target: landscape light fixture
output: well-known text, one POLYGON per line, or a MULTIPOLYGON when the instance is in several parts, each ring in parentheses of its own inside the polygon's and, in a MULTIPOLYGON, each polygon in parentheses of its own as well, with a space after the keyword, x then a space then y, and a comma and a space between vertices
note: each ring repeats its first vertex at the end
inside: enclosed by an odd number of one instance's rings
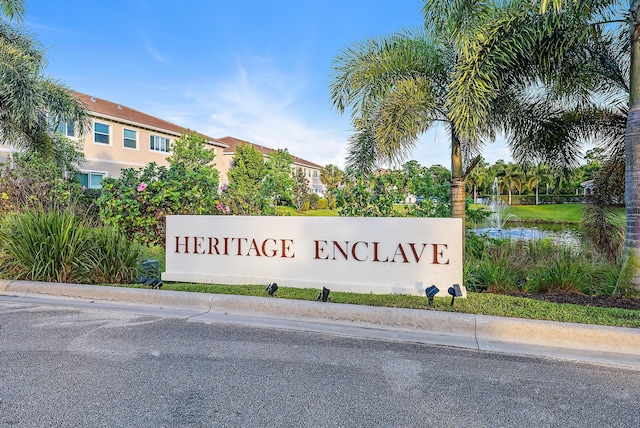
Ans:
POLYGON ((451 305, 452 306, 453 306, 455 298, 456 297, 461 297, 462 295, 462 291, 459 284, 453 284, 453 286, 448 288, 448 293, 452 296, 451 305))
POLYGON ((269 296, 274 297, 274 293, 276 292, 278 288, 277 283, 269 283, 266 287, 265 289, 268 293, 269 296))
POLYGON ((429 306, 432 306, 434 299, 435 295, 440 291, 435 285, 430 285, 432 286, 425 288, 425 293, 428 299, 428 302, 429 306))
POLYGON ((322 291, 319 293, 315 301, 322 300, 322 302, 327 302, 330 291, 330 289, 328 289, 325 287, 323 287, 322 291))
POLYGON ((147 287, 154 289, 158 289, 162 287, 162 281, 159 279, 151 277, 143 276, 139 276, 137 279, 137 283, 141 284, 147 287))

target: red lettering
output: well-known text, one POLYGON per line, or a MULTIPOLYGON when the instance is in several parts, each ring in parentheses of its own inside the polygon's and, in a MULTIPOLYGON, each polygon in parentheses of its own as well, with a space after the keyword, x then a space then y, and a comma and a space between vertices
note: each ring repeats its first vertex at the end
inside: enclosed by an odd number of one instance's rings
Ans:
POLYGON ((287 252, 291 250, 291 246, 293 243, 293 241, 289 239, 283 239, 282 242, 282 253, 281 257, 284 258, 293 258, 295 257, 295 253, 293 253, 289 256, 287 256, 287 252))
POLYGON ((271 255, 268 254, 268 250, 266 248, 266 243, 270 241, 274 243, 274 245, 276 244, 276 240, 274 239, 267 239, 262 242, 262 252, 264 256, 269 257, 273 257, 277 254, 277 250, 275 249, 270 250, 271 254, 271 255))
POLYGON ((219 249, 218 251, 219 240, 220 239, 216 238, 209 237, 209 249, 208 254, 213 254, 214 249, 215 250, 215 254, 218 255, 220 254, 219 249), (215 239, 215 244, 213 243, 214 241, 215 239))
POLYGON ((201 248, 204 240, 204 237, 193 237, 194 245, 194 254, 205 254, 205 250, 201 248))
POLYGON ((247 253, 248 256, 251 255, 251 251, 254 250, 256 254, 254 255, 258 256, 262 256, 261 255, 259 251, 258 246, 255 239, 252 239, 249 249, 247 253))
POLYGON ((246 238, 231 238, 231 242, 235 241, 233 240, 237 241, 238 245, 237 246, 237 255, 239 256, 243 255, 242 252, 242 241, 248 242, 248 239, 246 238))
POLYGON ((327 241, 321 241, 315 240, 315 259, 325 259, 323 260, 329 259, 329 255, 327 253, 326 257, 322 257, 321 258, 320 253, 324 253, 324 246, 320 247, 319 243, 327 244, 327 241))
POLYGON ((388 262, 389 260, 387 255, 387 258, 384 260, 379 260, 378 253, 378 247, 380 243, 378 242, 373 242, 374 252, 374 257, 373 261, 376 262, 388 262))
POLYGON ((403 259, 403 263, 409 263, 408 259, 403 248, 401 243, 399 243, 393 258, 391 261, 391 262, 395 262, 397 260, 395 260, 398 255, 401 255, 403 259))
POLYGON ((364 244, 365 247, 368 248, 368 242, 358 241, 352 246, 351 252, 354 259, 358 261, 364 261, 368 259, 368 256, 364 256, 366 257, 363 259, 358 258, 357 253, 357 246, 360 244, 364 244))
POLYGON ((416 263, 419 263, 421 257, 425 249, 427 244, 425 243, 421 244, 423 245, 422 251, 421 249, 419 256, 418 254, 415 247, 416 244, 414 243, 409 243, 409 245, 411 249, 415 259, 416 263))
POLYGON ((343 249, 337 241, 333 241, 333 260, 336 260, 336 247, 338 250, 343 256, 345 260, 348 260, 348 253, 347 255, 349 241, 345 241, 345 244, 347 248, 347 250, 343 249))
POLYGON ((443 246, 445 250, 449 247, 445 244, 433 244, 434 253, 433 256, 433 263, 431 264, 443 264, 448 265, 449 263, 449 259, 446 260, 446 262, 442 263, 438 261, 438 257, 443 257, 443 254, 444 250, 442 250, 438 251, 438 246, 443 246))
MULTIPOLYGON (((180 253, 180 245, 179 240, 180 242, 180 238, 179 236, 175 236, 176 242, 175 240, 176 244, 175 253, 180 253)), ((183 244, 185 249, 184 253, 187 254, 189 253, 188 248, 188 240, 189 238, 185 236, 184 239, 184 244, 183 244)))

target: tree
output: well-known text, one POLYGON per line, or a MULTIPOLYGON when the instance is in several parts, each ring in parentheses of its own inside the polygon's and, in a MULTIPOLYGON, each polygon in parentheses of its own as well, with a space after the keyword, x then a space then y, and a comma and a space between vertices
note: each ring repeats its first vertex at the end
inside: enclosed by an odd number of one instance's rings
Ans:
MULTIPOLYGON (((477 37, 468 46, 464 68, 456 71, 452 92, 468 101, 466 108, 452 111, 452 115, 463 135, 473 135, 475 125, 467 113, 468 108, 477 113, 472 117, 480 121, 489 114, 490 107, 501 92, 502 86, 511 84, 509 76, 517 76, 521 80, 542 82, 555 92, 556 97, 550 100, 572 100, 576 107, 573 114, 560 114, 554 103, 539 103, 538 116, 550 119, 543 122, 546 129, 562 130, 561 119, 582 125, 574 128, 592 129, 592 134, 604 138, 611 152, 610 159, 615 162, 615 146, 624 140, 626 167, 625 193, 627 216, 625 247, 622 272, 618 284, 618 292, 640 291, 640 195, 636 190, 640 182, 640 63, 640 2, 633 0, 628 7, 620 2, 588 0, 571 1, 561 0, 541 0, 541 14, 534 3, 517 0, 509 11, 476 33, 477 37), (553 3, 555 11, 545 12, 548 3, 553 3), (599 97, 606 102, 604 106, 592 102, 599 97), (506 73, 504 79, 501 71, 515 69, 517 73, 506 73), (589 119, 589 109, 593 113, 589 119)), ((581 139, 554 140, 544 138, 534 139, 535 144, 528 147, 545 149, 548 154, 555 150, 570 154, 579 152, 569 148, 581 139)), ((538 131, 541 136, 550 135, 538 131)))
POLYGON ((370 175, 366 175, 354 170, 346 170, 344 178, 344 186, 340 189, 339 196, 340 216, 357 217, 388 217, 399 216, 392 206, 404 197, 400 189, 405 180, 403 172, 390 170, 382 172, 379 171, 370 175))
POLYGON ((502 184, 507 188, 508 194, 508 205, 512 205, 512 190, 517 190, 521 193, 524 186, 524 176, 522 172, 518 166, 514 164, 508 164, 505 169, 503 175, 501 179, 502 184))
POLYGON ((214 169, 212 163, 215 158, 215 151, 207 148, 207 138, 194 133, 183 134, 171 146, 172 154, 166 158, 169 164, 173 166, 182 167, 187 169, 196 168, 205 168, 214 169))
POLYGON ((526 173, 527 187, 531 190, 535 189, 536 206, 539 204, 539 185, 542 181, 546 179, 548 175, 547 172, 547 167, 544 165, 537 165, 537 166, 530 168, 526 173))
MULTIPOLYGON (((58 147, 52 131, 62 121, 72 121, 78 133, 82 134, 88 127, 89 121, 85 106, 80 103, 67 88, 55 79, 44 75, 46 61, 44 49, 22 29, 2 20, 0 26, 0 130, 5 142, 24 149, 36 151, 45 157, 61 157, 57 153, 58 147)), ((0 6, 6 17, 20 21, 24 13, 23 2, 14 0, 2 0, 0 6)))
POLYGON ((303 210, 305 203, 309 200, 310 190, 308 184, 308 180, 306 177, 302 168, 297 168, 295 178, 295 182, 293 190, 293 199, 294 205, 297 210, 303 210))
POLYGON ((327 205, 329 209, 336 209, 336 199, 338 192, 338 190, 343 181, 343 172, 335 165, 330 164, 321 170, 320 176, 321 182, 325 185, 326 191, 325 196, 327 200, 327 205))
POLYGON ((487 169, 488 164, 483 160, 481 160, 466 178, 466 184, 471 187, 471 189, 473 196, 473 202, 477 204, 479 189, 487 187, 490 183, 489 176, 487 169))
POLYGON ((204 138, 193 135, 184 135, 174 143, 180 149, 171 155, 169 168, 152 163, 143 168, 135 169, 131 168, 122 170, 121 178, 105 178, 102 182, 102 194, 97 201, 103 221, 128 237, 145 244, 165 246, 166 222, 166 215, 210 215, 223 213, 224 208, 218 197, 218 171, 209 164, 212 160, 210 151, 202 147, 204 138))
POLYGON ((233 164, 228 174, 229 181, 229 185, 227 189, 223 194, 223 200, 229 206, 232 213, 243 215, 258 215, 262 214, 269 204, 263 190, 263 181, 265 177, 266 171, 264 159, 262 153, 250 144, 241 144, 236 147, 233 164))
POLYGON ((376 161, 394 164, 402 160, 415 145, 419 136, 427 130, 436 122, 442 122, 449 128, 451 148, 451 190, 452 212, 454 217, 464 218, 465 206, 463 152, 470 152, 475 146, 475 139, 462 138, 449 116, 448 100, 449 76, 451 70, 456 68, 456 52, 454 44, 422 32, 409 32, 365 41, 354 45, 335 58, 331 94, 334 106, 342 113, 349 107, 352 111, 352 121, 356 133, 350 139, 348 165, 370 174, 376 161))
POLYGON ((283 204, 289 204, 291 200, 293 189, 295 182, 292 173, 292 169, 293 159, 286 149, 284 150, 279 150, 266 156, 267 160, 265 164, 265 177, 263 183, 263 190, 272 207, 283 204))

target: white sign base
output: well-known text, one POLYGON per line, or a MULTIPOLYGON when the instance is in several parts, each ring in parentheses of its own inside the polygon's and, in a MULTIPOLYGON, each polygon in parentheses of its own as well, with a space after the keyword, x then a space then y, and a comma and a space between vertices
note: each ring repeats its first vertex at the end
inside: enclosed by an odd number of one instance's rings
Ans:
POLYGON ((328 288, 332 290, 361 293, 425 295, 425 288, 435 284, 440 290, 437 296, 448 296, 448 288, 457 283, 462 287, 463 246, 461 219, 308 217, 185 216, 168 216, 166 231, 166 271, 162 275, 162 280, 224 284, 264 284, 275 282, 280 286, 303 288, 328 288))

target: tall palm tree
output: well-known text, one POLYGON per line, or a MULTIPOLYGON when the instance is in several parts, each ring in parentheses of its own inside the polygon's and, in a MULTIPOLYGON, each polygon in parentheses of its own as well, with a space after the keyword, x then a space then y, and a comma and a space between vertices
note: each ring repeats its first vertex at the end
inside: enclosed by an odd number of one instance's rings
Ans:
POLYGON ((450 117, 448 104, 451 70, 456 69, 460 56, 455 43, 446 39, 456 32, 451 28, 448 34, 435 32, 409 31, 356 43, 334 58, 333 77, 330 87, 333 104, 341 114, 350 107, 355 132, 350 141, 348 165, 370 173, 377 161, 398 165, 414 147, 419 136, 437 122, 445 125, 449 132, 451 152, 451 193, 452 217, 465 218, 465 178, 472 168, 473 162, 462 162, 476 154, 481 138, 491 134, 487 132, 480 132, 472 138, 462 137, 450 117))
MULTIPOLYGON (((13 25, 3 18, 0 22, 0 134, 5 142, 21 148, 37 151, 46 156, 56 156, 58 149, 53 131, 60 121, 70 121, 74 123, 78 133, 83 133, 88 127, 88 116, 84 105, 63 85, 58 80, 44 75, 46 63, 43 48, 20 27, 13 25)), ((0 8, 7 18, 20 21, 24 12, 22 2, 17 0, 0 0, 0 8)))
POLYGON ((530 167, 525 174, 527 183, 527 187, 530 191, 535 189, 535 195, 536 205, 539 205, 539 185, 542 181, 546 179, 548 175, 547 172, 547 168, 545 164, 540 164, 534 167, 530 167))
POLYGON ((506 165, 501 181, 507 189, 508 193, 508 205, 512 205, 512 190, 518 190, 520 194, 522 191, 524 180, 524 176, 518 165, 511 163, 506 165))
MULTIPOLYGON (((591 136, 600 138, 610 145, 613 160, 616 146, 624 139, 626 165, 625 196, 627 215, 626 239, 622 273, 618 283, 620 291, 640 291, 640 196, 636 189, 640 184, 640 47, 637 40, 640 33, 640 1, 633 0, 627 5, 609 0, 541 0, 542 8, 527 0, 512 0, 508 12, 476 32, 477 37, 467 45, 465 66, 457 70, 452 87, 453 98, 465 98, 468 103, 466 109, 473 111, 474 115, 461 108, 453 109, 451 115, 462 135, 473 136, 475 132, 475 123, 490 114, 490 106, 504 93, 503 88, 515 77, 515 83, 529 82, 532 87, 536 83, 552 90, 552 97, 539 100, 539 116, 549 120, 542 121, 546 130, 560 128, 563 121, 583 131, 573 141, 582 141, 591 131, 591 136), (557 109, 558 101, 573 103, 573 112, 564 104, 564 111, 557 109), (554 12, 544 12, 550 2, 555 6, 554 12), (502 74, 504 69, 511 69, 511 73, 502 74), (619 94, 623 94, 627 97, 622 101, 619 94)), ((564 153, 577 152, 573 149, 563 150, 570 137, 563 140, 539 138, 528 149, 546 149, 550 160, 561 158, 564 153), (553 150, 561 151, 553 157, 553 150)), ((535 135, 549 135, 538 131, 535 135)))
POLYGON ((477 204, 479 190, 491 184, 490 182, 489 175, 487 168, 487 162, 481 161, 470 173, 465 179, 466 185, 470 188, 473 195, 473 202, 477 204))

